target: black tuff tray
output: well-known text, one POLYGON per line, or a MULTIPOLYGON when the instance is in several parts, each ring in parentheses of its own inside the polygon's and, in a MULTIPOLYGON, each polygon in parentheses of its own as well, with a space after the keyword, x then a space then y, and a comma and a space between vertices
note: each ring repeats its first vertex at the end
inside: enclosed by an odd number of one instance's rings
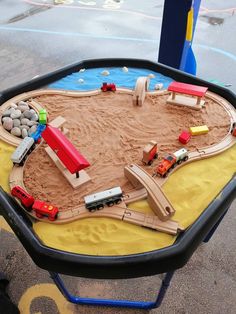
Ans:
MULTIPOLYGON (((221 217, 225 214, 236 195, 236 178, 233 176, 231 180, 191 226, 186 231, 179 235, 174 244, 168 247, 144 253, 119 256, 94 256, 67 252, 48 247, 43 244, 34 231, 32 226, 32 222, 16 201, 0 187, 0 214, 2 214, 36 265, 46 270, 73 276, 77 276, 90 278, 113 279, 130 278, 146 276, 173 271, 184 266, 199 245, 221 217)), ((185 73, 163 65, 144 60, 134 59, 100 59, 98 60, 86 60, 66 67, 38 78, 1 92, 0 95, 0 105, 9 99, 21 93, 40 88, 49 84, 82 68, 113 67, 121 67, 125 66, 129 67, 144 68, 157 72, 170 77, 177 81, 198 85, 207 86, 209 90, 218 94, 226 99, 236 108, 236 97, 232 92, 227 89, 194 77, 185 73)))

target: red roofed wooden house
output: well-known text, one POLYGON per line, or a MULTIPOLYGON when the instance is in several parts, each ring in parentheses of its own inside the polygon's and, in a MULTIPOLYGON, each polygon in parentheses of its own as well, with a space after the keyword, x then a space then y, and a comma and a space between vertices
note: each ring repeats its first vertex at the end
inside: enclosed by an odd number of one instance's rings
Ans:
POLYGON ((200 86, 189 84, 178 82, 172 82, 169 86, 167 90, 171 92, 171 96, 168 98, 167 103, 169 103, 184 106, 191 107, 192 109, 199 110, 201 109, 205 102, 202 98, 204 97, 208 89, 207 87, 200 86), (188 96, 192 96, 193 97, 188 97, 188 96))
POLYGON ((72 174, 76 173, 78 178, 79 174, 78 176, 79 171, 90 166, 90 163, 86 160, 84 156, 79 153, 79 152, 73 145, 69 140, 60 130, 49 125, 48 124, 45 130, 42 134, 43 139, 44 139, 60 160, 64 165, 72 174))

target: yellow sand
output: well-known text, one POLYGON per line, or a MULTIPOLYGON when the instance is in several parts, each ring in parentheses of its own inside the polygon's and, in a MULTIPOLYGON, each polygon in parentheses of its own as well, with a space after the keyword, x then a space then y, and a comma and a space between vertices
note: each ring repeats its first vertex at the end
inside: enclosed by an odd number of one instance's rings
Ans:
MULTIPOLYGON (((112 219, 104 218, 92 218, 75 221, 64 225, 55 225, 47 223, 38 222, 34 224, 34 230, 47 246, 71 252, 94 255, 123 255, 137 253, 154 250, 171 245, 175 241, 175 237, 112 219)), ((164 190, 176 210, 176 212, 173 218, 185 227, 191 225, 201 213, 227 183, 236 171, 236 144, 232 148, 217 156, 188 164, 172 174, 164 186, 164 190)), ((0 183, 5 190, 9 191, 8 180, 8 176, 11 169, 11 162, 9 161, 13 148, 6 144, 0 141, 0 183)), ((145 201, 135 202, 131 207, 140 211, 150 213, 152 212, 145 201)))

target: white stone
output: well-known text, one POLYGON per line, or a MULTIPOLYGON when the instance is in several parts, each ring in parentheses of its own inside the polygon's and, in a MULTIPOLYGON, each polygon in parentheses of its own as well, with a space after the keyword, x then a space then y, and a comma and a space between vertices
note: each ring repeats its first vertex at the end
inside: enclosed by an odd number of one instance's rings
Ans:
POLYGON ((85 70, 85 68, 81 69, 80 68, 79 72, 84 72, 85 70))
POLYGON ((36 113, 32 115, 31 120, 32 121, 38 121, 38 115, 36 113))
POLYGON ((83 79, 79 79, 78 81, 80 84, 84 83, 84 80, 83 79))
POLYGON ((26 112, 25 110, 23 114, 25 118, 31 119, 32 115, 32 113, 28 110, 26 110, 26 112))
POLYGON ((30 114, 36 114, 36 111, 33 109, 28 110, 32 113, 30 114))
POLYGON ((107 76, 111 73, 107 70, 105 70, 100 73, 104 76, 107 76))
POLYGON ((19 101, 18 104, 18 106, 28 106, 27 102, 23 101, 19 101))
POLYGON ((21 130, 25 128, 27 130, 29 130, 30 127, 27 125, 20 125, 19 127, 21 130))
POLYGON ((19 127, 21 123, 20 119, 14 119, 13 122, 13 126, 15 127, 19 127))
POLYGON ((21 131, 22 135, 22 138, 24 138, 28 136, 28 133, 26 129, 24 127, 21 131))
POLYGON ((18 105, 18 109, 23 113, 24 111, 29 110, 29 106, 27 104, 25 105, 18 105))
POLYGON ((21 125, 28 125, 28 123, 30 120, 26 118, 22 118, 24 119, 21 119, 21 125))
POLYGON ((12 108, 16 109, 17 107, 18 106, 14 103, 11 103, 10 108, 12 108))
POLYGON ((3 128, 9 131, 13 128, 13 120, 9 117, 5 117, 3 124, 3 128))
POLYGON ((155 90, 159 90, 163 88, 163 84, 161 83, 159 83, 155 85, 155 90))
POLYGON ((150 78, 155 78, 155 75, 151 73, 147 76, 150 78))
POLYGON ((122 69, 122 71, 127 73, 129 71, 127 67, 125 65, 122 69))
POLYGON ((21 136, 21 129, 18 127, 14 127, 13 129, 12 127, 11 134, 19 137, 21 136))
POLYGON ((30 136, 36 131, 37 127, 36 125, 35 125, 31 127, 28 131, 29 136, 30 136))
POLYGON ((30 127, 34 125, 37 125, 39 123, 35 121, 30 121, 30 119, 27 123, 28 126, 30 127))
POLYGON ((17 111, 16 109, 13 113, 12 112, 10 116, 12 119, 16 119, 20 118, 21 114, 21 111, 17 109, 17 111))
POLYGON ((2 115, 4 117, 10 117, 11 113, 12 112, 8 109, 4 111, 2 115))

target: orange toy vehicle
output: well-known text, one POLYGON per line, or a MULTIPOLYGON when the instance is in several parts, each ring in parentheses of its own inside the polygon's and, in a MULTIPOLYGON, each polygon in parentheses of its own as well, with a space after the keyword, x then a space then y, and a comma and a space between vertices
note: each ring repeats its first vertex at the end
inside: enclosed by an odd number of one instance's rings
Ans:
POLYGON ((157 150, 158 150, 157 146, 157 142, 153 141, 150 141, 144 148, 143 153, 143 157, 142 162, 146 165, 151 165, 153 161, 154 158, 155 160, 158 156, 157 150))
POLYGON ((169 154, 163 159, 157 167, 156 170, 157 174, 158 174, 162 177, 166 177, 170 169, 175 167, 176 165, 177 158, 176 157, 174 154, 169 154))

